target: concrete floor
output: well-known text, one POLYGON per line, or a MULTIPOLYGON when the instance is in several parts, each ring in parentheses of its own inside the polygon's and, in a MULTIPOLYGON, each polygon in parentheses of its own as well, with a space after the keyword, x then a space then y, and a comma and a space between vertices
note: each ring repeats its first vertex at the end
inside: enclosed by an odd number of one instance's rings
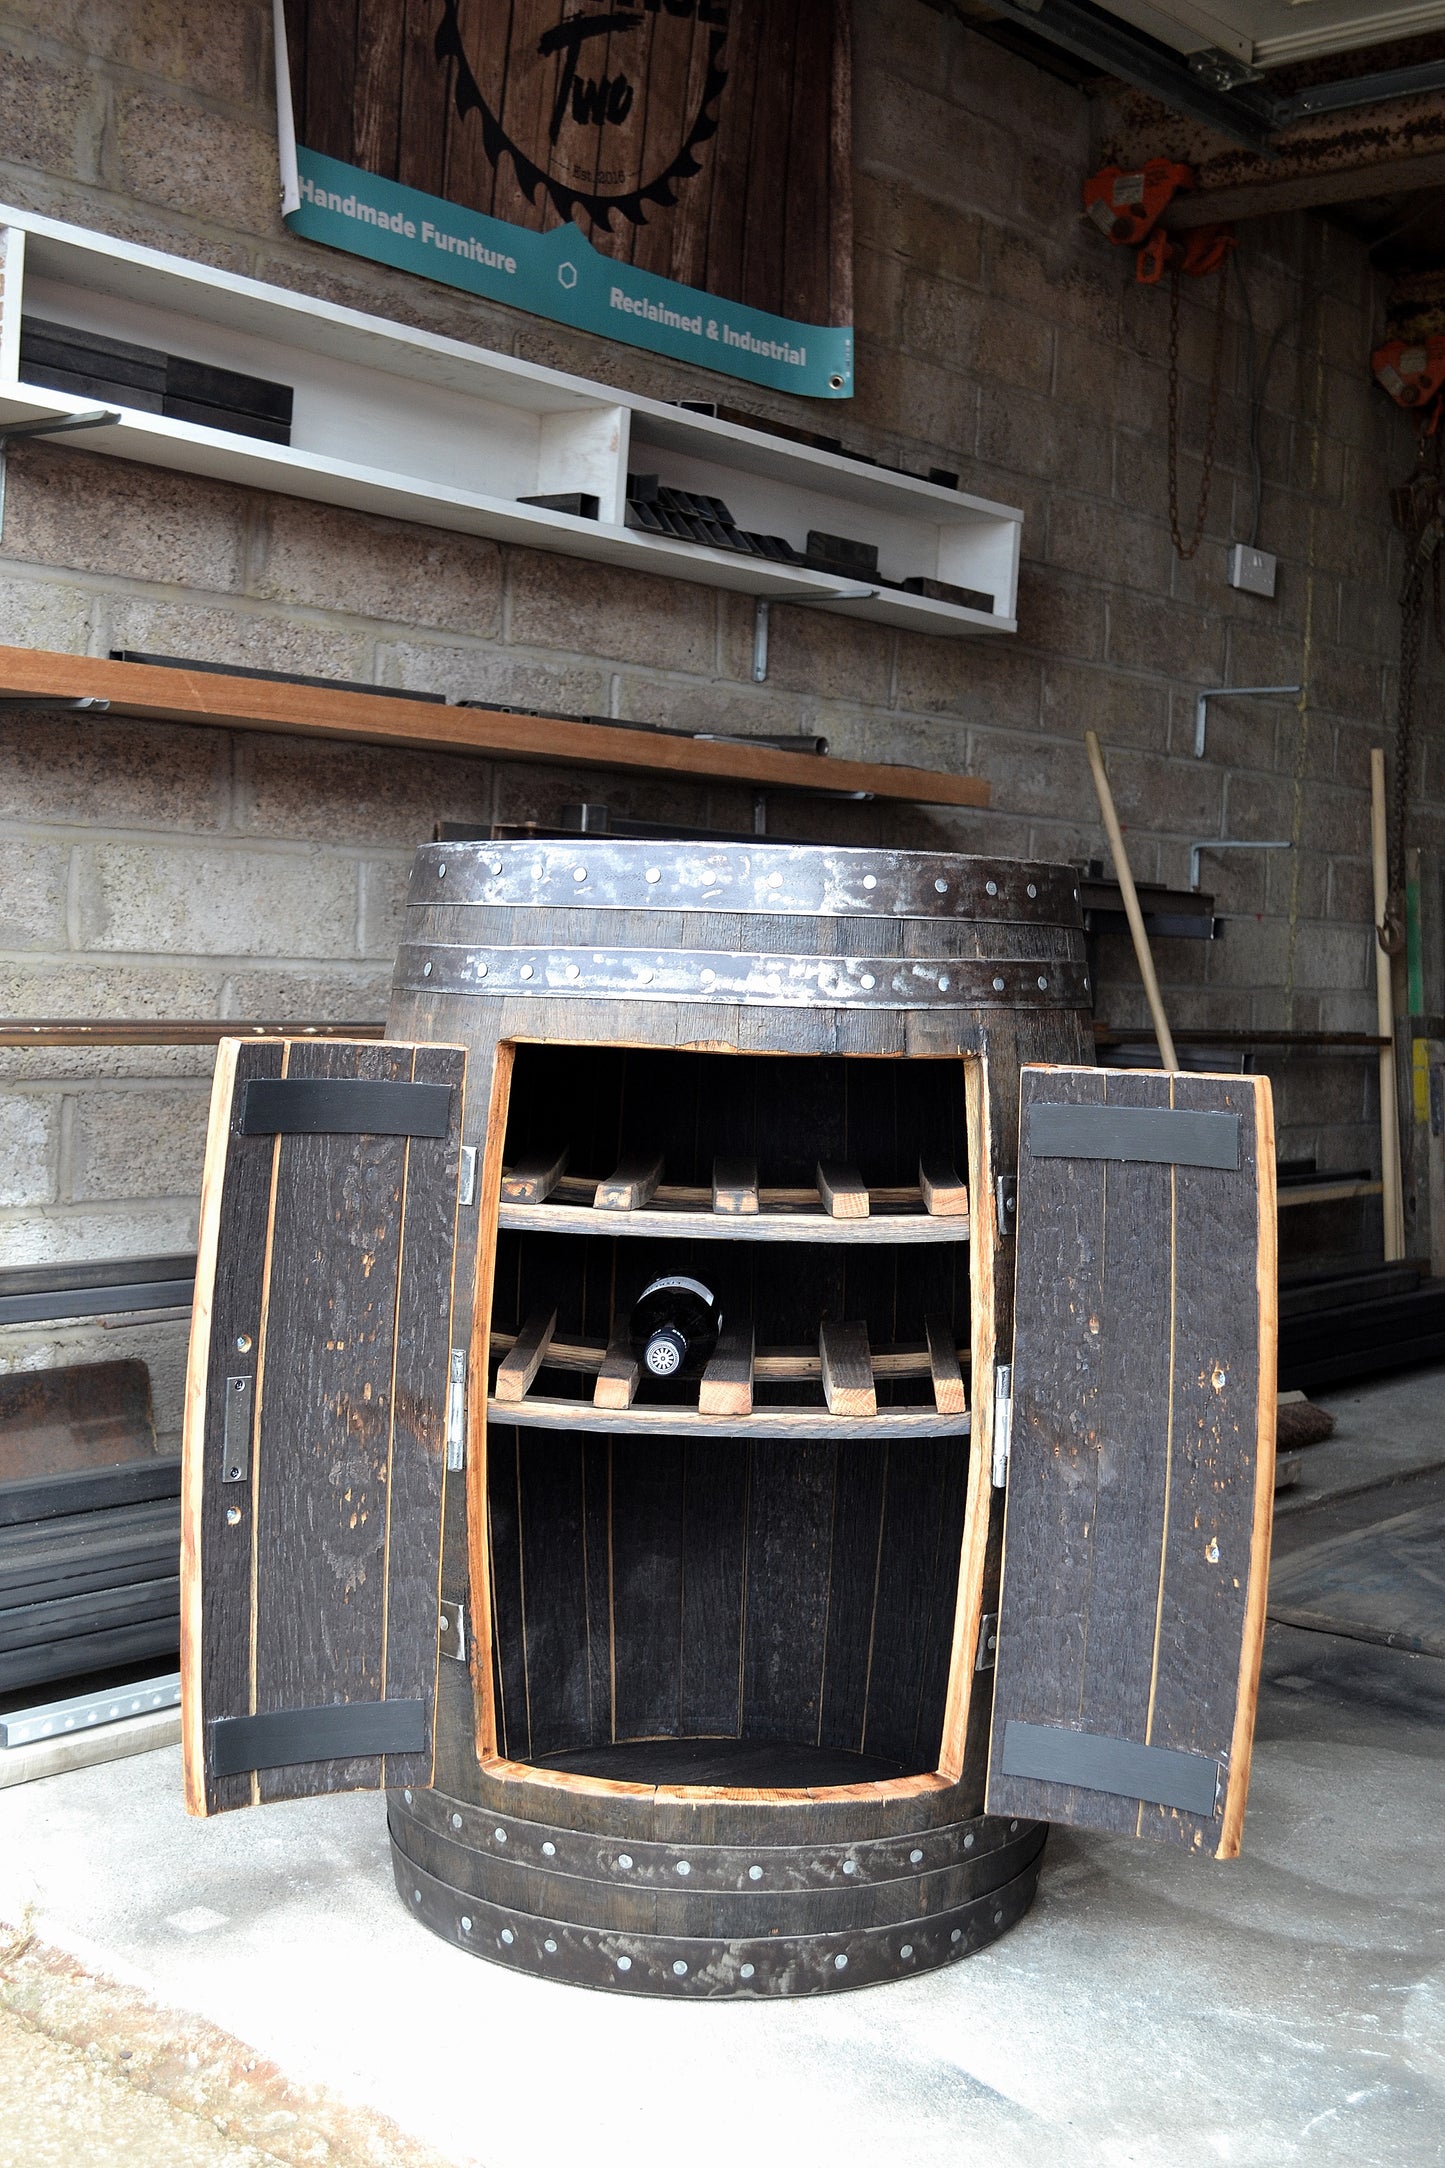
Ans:
MULTIPOLYGON (((28 1919, 44 1941, 248 2043, 295 2082, 374 2109, 444 2160, 516 2168, 586 2160, 591 2168, 634 2168, 647 2157, 725 2168, 763 2156, 849 2168, 1176 2168, 1346 2163, 1358 2168, 1432 2168, 1445 2149, 1445 1663, 1321 1635, 1270 1630, 1244 1858, 1223 1866, 1112 1838, 1053 1835, 1035 1911, 1000 1945, 939 1975, 813 2003, 659 2006, 527 1980, 448 1949, 411 1921, 392 1893, 381 1804, 368 1796, 277 1806, 198 1825, 183 1817, 175 1750, 54 1777, 0 1794, 0 1920, 28 1919)), ((1440 1372, 1370 1389, 1369 1429, 1390 1431, 1395 1394, 1401 1429, 1427 1434, 1445 1388, 1440 1372)), ((283 2157, 392 2162, 403 2155, 382 2144, 283 2157)), ((1309 1535, 1308 1513, 1279 1531, 1290 1546, 1309 1535)), ((1397 1510, 1388 1488, 1353 1511, 1397 1510)), ((81 2148, 69 2158, 147 2159, 81 2148)))

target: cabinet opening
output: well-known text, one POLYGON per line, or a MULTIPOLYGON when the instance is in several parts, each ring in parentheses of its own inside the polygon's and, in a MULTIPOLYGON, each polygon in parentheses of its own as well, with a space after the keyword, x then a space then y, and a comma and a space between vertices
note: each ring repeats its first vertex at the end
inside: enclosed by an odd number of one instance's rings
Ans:
POLYGON ((968 1489, 971 1308, 963 1061, 790 1057, 527 1046, 517 1048, 508 1112, 492 1297, 487 1499, 496 1745, 505 1758, 603 1778, 766 1787, 846 1784, 934 1771, 940 1757, 968 1489), (707 1290, 721 1333, 673 1375, 651 1376, 628 1326, 644 1289, 676 1276, 707 1290))

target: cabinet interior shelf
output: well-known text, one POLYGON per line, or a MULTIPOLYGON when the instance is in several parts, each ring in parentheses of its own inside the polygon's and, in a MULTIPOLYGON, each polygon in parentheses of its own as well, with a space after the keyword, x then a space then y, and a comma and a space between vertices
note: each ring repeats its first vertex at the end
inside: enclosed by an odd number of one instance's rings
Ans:
POLYGON ((918 1185, 867 1186, 851 1167, 821 1166, 815 1185, 795 1187, 760 1186, 752 1163, 717 1163, 711 1187, 664 1183, 659 1176, 660 1162, 629 1161, 604 1180, 559 1172, 566 1155, 545 1149, 503 1172, 498 1223, 504 1229, 546 1233, 807 1243, 918 1244, 968 1241, 970 1230, 966 1189, 948 1163, 937 1159, 922 1164, 918 1185))
POLYGON ((924 1345, 872 1350, 863 1324, 824 1322, 814 1346, 755 1349, 752 1323, 724 1324, 697 1387, 697 1405, 634 1405, 642 1369, 624 1330, 608 1346, 555 1341, 556 1311, 544 1306, 533 1311, 517 1333, 493 1331, 491 1348, 499 1363, 488 1411, 492 1421, 535 1427, 728 1437, 761 1433, 798 1438, 959 1435, 968 1433, 967 1390, 963 1373, 969 1359, 946 1316, 929 1316, 924 1345), (594 1381, 592 1402, 531 1394, 534 1379, 548 1369, 590 1375, 594 1381), (929 1406, 877 1407, 878 1385, 928 1379, 933 1397, 929 1406), (753 1395, 758 1385, 793 1388, 817 1385, 825 1406, 757 1406, 753 1395))
POLYGON ((870 1417, 849 1417, 806 1408, 759 1409, 746 1416, 707 1416, 689 1407, 651 1407, 610 1410, 585 1402, 538 1397, 512 1402, 488 1399, 488 1418, 491 1423, 528 1428, 685 1438, 774 1438, 800 1441, 857 1438, 883 1443, 891 1439, 969 1435, 970 1416, 943 1416, 934 1408, 885 1409, 870 1417))
POLYGON ((1015 632, 1022 512, 986 499, 425 331, 19 209, 0 208, 0 425, 107 413, 80 441, 91 451, 778 601, 793 600, 903 628, 957 636, 1015 632), (780 537, 801 557, 810 532, 841 536, 877 549, 877 578, 865 581, 640 530, 627 522, 628 473, 654 472, 670 487, 724 500, 739 528, 780 537), (269 416, 263 432, 224 405, 175 399, 172 378, 231 385, 233 400, 260 399, 269 416), (892 584, 908 580, 980 595, 984 609, 892 584))

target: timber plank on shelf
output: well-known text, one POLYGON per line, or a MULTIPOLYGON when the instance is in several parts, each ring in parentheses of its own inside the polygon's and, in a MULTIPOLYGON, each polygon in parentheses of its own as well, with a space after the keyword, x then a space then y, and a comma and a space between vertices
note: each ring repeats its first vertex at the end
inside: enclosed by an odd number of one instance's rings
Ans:
POLYGON ((417 702, 406 698, 145 664, 127 663, 24 647, 0 647, 0 698, 50 700, 102 699, 113 713, 143 719, 304 735, 532 762, 637 771, 691 779, 928 803, 984 806, 990 789, 982 779, 900 766, 859 762, 719 739, 693 739, 651 730, 563 717, 417 702))

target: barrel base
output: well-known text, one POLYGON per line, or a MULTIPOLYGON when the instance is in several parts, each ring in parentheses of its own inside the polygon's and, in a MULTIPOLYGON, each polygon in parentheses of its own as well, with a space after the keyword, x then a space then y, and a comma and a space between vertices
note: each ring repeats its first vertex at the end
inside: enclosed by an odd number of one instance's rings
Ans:
POLYGON ((770 1843, 762 1801, 756 1842, 750 1845, 659 1844, 633 1800, 619 1798, 617 1826, 608 1835, 478 1813, 433 1791, 391 1796, 390 1817, 393 1868, 398 1892, 410 1912, 443 1939, 486 1960, 575 1985, 629 1994, 720 1999, 798 1996, 875 1985, 938 1968, 984 1948, 1019 1922, 1033 1900, 1047 1831, 1042 1825, 981 1817, 857 1845, 770 1843))

